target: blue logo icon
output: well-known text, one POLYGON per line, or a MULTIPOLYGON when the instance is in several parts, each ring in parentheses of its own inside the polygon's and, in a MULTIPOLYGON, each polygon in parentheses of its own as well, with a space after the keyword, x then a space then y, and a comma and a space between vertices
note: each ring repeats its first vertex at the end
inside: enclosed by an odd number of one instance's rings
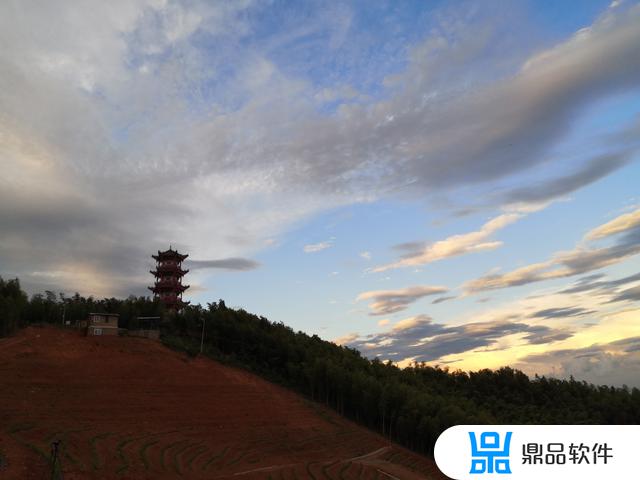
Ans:
POLYGON ((490 474, 494 473, 501 474, 511 474, 509 462, 510 443, 512 432, 506 432, 502 449, 500 446, 500 435, 496 432, 484 432, 480 434, 480 447, 478 447, 476 435, 474 432, 469 432, 472 460, 470 474, 490 474))

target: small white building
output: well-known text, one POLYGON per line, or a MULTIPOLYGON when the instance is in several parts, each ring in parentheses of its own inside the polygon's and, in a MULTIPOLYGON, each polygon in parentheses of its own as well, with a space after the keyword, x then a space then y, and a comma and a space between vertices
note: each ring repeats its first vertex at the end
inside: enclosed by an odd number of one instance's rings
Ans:
POLYGON ((110 313, 90 313, 86 322, 82 322, 82 326, 86 328, 85 333, 88 336, 118 335, 118 331, 119 315, 110 313))

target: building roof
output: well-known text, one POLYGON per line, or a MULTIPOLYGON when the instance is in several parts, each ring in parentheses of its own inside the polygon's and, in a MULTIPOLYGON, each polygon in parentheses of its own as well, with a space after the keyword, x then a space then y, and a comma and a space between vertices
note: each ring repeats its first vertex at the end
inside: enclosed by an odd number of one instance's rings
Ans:
POLYGON ((150 270, 150 273, 155 276, 160 276, 163 274, 170 274, 182 276, 189 272, 189 270, 184 270, 177 266, 170 266, 164 265, 166 266, 160 266, 155 270, 150 270))
POLYGON ((155 282, 157 283, 153 286, 146 287, 150 290, 155 293, 160 292, 172 292, 181 293, 190 288, 190 285, 183 285, 179 283, 175 282, 155 282))
POLYGON ((158 251, 158 255, 151 255, 156 260, 160 260, 171 259, 175 258, 181 261, 185 260, 188 256, 188 254, 180 254, 178 251, 174 250, 170 247, 167 251, 158 251))
POLYGON ((119 316, 119 314, 115 313, 105 313, 91 312, 93 313, 89 313, 89 315, 93 315, 110 316, 119 316))

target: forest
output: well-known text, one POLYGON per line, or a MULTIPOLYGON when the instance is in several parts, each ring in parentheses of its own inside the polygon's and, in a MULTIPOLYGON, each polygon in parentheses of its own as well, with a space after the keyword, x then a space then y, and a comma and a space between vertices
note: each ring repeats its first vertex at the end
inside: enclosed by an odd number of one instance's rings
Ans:
POLYGON ((246 369, 307 396, 417 452, 432 456, 435 440, 444 429, 459 424, 640 424, 640 392, 638 388, 598 386, 574 379, 559 379, 536 376, 532 378, 510 367, 472 372, 455 371, 419 363, 402 369, 392 363, 364 357, 360 352, 293 329, 283 324, 237 309, 228 308, 222 300, 208 304, 188 306, 179 313, 163 312, 161 304, 146 297, 113 298, 97 300, 76 295, 70 297, 50 292, 29 297, 23 292, 17 279, 5 281, 0 278, 0 337, 31 324, 46 323, 62 325, 62 317, 74 323, 94 311, 120 314, 120 327, 134 329, 137 316, 161 315, 163 319, 161 340, 168 346, 194 356, 199 354, 201 337, 204 324, 204 354, 219 361, 246 369))

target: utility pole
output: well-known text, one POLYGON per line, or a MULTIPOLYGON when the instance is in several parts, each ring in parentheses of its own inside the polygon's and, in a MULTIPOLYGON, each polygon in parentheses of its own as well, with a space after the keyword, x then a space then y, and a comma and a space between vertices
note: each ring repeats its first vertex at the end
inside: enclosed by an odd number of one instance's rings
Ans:
POLYGON ((206 317, 203 317, 203 322, 201 339, 200 352, 201 355, 203 352, 204 335, 205 331, 206 317))
POLYGON ((63 303, 62 320, 62 325, 64 326, 66 325, 65 320, 66 306, 67 305, 63 303))

